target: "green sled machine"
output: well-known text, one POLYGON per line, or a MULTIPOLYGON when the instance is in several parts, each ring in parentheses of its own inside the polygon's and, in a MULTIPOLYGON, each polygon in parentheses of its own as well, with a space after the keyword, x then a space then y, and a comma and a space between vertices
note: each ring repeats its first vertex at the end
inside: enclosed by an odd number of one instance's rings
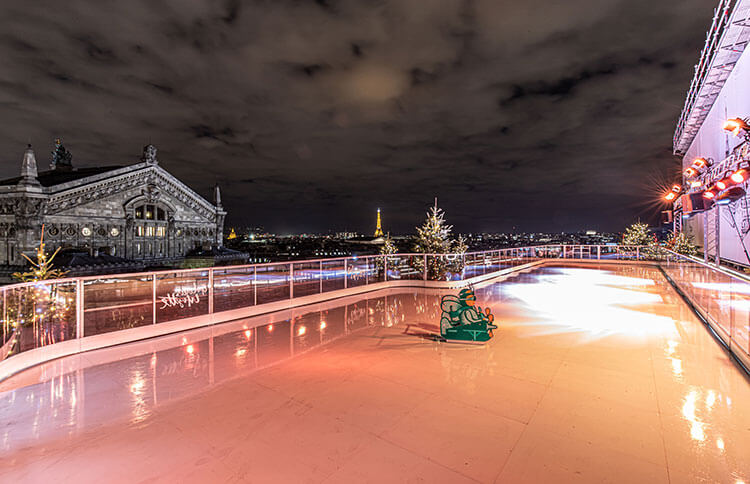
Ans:
POLYGON ((493 323, 495 318, 489 307, 484 310, 476 304, 476 297, 472 288, 461 289, 458 295, 445 295, 441 300, 441 308, 440 333, 442 338, 449 342, 457 342, 475 344, 479 344, 489 341, 493 336, 493 330, 498 328, 493 323))

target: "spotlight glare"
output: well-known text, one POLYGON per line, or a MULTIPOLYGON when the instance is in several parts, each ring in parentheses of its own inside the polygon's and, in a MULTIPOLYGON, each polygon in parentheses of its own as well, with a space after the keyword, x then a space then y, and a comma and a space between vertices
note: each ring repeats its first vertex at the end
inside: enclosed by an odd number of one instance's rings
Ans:
POLYGON ((747 180, 748 174, 745 169, 743 169, 739 169, 730 176, 731 180, 735 183, 742 183, 747 180))

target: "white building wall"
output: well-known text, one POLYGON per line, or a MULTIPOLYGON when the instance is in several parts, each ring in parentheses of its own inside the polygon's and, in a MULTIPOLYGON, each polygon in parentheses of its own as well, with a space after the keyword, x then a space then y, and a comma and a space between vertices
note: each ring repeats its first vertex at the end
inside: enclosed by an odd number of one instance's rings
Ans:
MULTIPOLYGON (((746 50, 738 61, 683 159, 683 169, 691 165, 694 159, 700 157, 713 159, 716 164, 725 159, 742 140, 723 130, 723 124, 727 119, 738 117, 745 118, 750 116, 750 54, 746 50)), ((750 247, 750 200, 746 197, 732 204, 721 207, 720 234, 720 257, 745 264, 750 264, 742 245, 750 247)), ((704 239, 703 214, 697 214, 683 222, 683 231, 692 236, 695 243, 703 247, 704 239)))

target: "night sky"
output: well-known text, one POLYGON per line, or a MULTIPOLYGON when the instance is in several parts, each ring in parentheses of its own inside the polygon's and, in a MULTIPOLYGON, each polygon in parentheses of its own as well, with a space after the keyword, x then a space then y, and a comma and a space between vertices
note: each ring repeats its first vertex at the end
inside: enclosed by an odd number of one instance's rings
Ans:
POLYGON ((375 209, 381 207, 386 231, 411 233, 436 195, 457 231, 568 231, 590 229, 618 231, 638 218, 653 221, 656 182, 670 182, 680 168, 671 152, 672 134, 717 2, 706 0, 529 0, 189 1, 2 1, 0 8, 0 143, 3 177, 17 176, 26 142, 34 145, 40 169, 46 169, 54 138, 61 135, 77 166, 118 165, 136 162, 148 141, 158 146, 160 164, 209 200, 213 183, 220 183, 229 225, 260 225, 277 232, 343 230, 373 231, 375 209))

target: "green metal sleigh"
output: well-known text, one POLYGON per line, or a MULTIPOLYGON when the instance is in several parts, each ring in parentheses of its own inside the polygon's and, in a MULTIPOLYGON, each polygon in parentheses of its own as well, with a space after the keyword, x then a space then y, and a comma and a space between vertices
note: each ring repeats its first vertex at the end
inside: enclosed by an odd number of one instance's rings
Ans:
POLYGON ((490 340, 493 336, 493 330, 498 328, 493 324, 494 316, 488 307, 483 312, 482 307, 476 306, 476 297, 473 290, 469 288, 460 290, 459 295, 445 295, 441 300, 441 308, 440 333, 442 338, 449 342, 457 342, 479 344, 490 340))

